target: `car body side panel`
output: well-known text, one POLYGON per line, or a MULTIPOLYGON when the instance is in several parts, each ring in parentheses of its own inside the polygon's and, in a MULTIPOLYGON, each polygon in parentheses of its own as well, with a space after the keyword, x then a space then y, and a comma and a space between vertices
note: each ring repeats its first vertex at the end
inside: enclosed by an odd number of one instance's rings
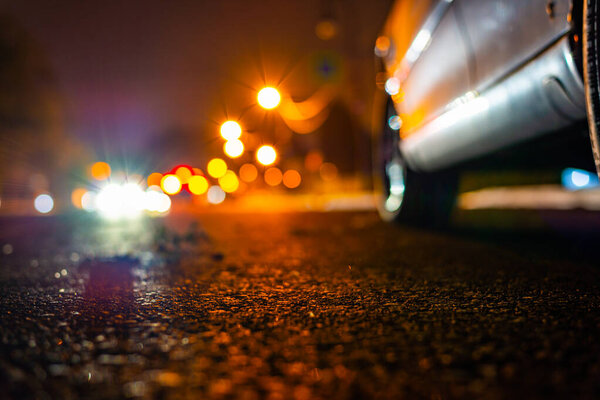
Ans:
POLYGON ((578 76, 571 56, 568 38, 564 37, 539 56, 497 84, 480 93, 472 93, 455 102, 447 112, 420 127, 417 132, 401 141, 400 149, 410 167, 422 171, 433 171, 445 168, 465 160, 484 155, 504 147, 539 135, 546 132, 563 128, 578 120, 584 119, 586 114, 583 99, 583 84, 578 76))
POLYGON ((429 116, 436 115, 442 112, 447 104, 469 90, 469 69, 467 63, 467 52, 462 39, 452 7, 450 7, 446 12, 433 32, 429 44, 412 66, 408 75, 401 83, 401 96, 398 100, 396 106, 403 122, 403 132, 407 133, 424 122, 429 116))
POLYGON ((504 76, 525 63, 569 30, 570 0, 502 0, 455 0, 453 5, 467 33, 467 39, 475 63, 472 74, 475 90, 482 91, 496 83, 504 76))

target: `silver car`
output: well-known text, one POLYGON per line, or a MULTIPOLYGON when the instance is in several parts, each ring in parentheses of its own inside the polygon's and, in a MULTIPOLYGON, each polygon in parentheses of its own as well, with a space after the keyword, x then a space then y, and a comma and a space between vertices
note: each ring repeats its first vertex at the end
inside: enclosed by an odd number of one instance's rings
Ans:
POLYGON ((380 212, 384 219, 439 224, 446 221, 455 199, 458 179, 454 167, 555 131, 564 130, 587 119, 596 167, 600 165, 598 126, 600 122, 599 1, 538 0, 397 0, 374 47, 381 66, 377 79, 384 95, 376 111, 374 172, 380 212))

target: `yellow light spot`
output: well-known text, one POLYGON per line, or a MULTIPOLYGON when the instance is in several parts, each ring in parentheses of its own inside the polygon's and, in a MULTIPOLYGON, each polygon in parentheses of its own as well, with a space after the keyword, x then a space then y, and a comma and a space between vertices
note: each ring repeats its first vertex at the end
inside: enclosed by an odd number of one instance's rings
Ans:
POLYGON ((155 186, 160 186, 160 183, 163 176, 161 173, 156 172, 151 174, 150 174, 147 179, 147 183, 148 187, 155 186))
POLYGON ((227 165, 224 160, 223 160, 219 158, 215 158, 211 160, 210 160, 208 164, 207 165, 207 171, 209 175, 215 178, 219 178, 225 174, 227 170, 227 165))
POLYGON ((97 180, 105 180, 109 178, 111 173, 111 169, 108 163, 104 162, 97 162, 92 165, 92 166, 90 170, 92 177, 97 180))
POLYGON ((181 166, 176 169, 175 174, 179 179, 182 185, 183 184, 187 184, 189 180, 192 175, 192 171, 188 167, 184 166, 181 166))
POLYGON ((177 176, 172 174, 168 174, 163 176, 161 180, 161 188, 166 194, 173 195, 178 194, 181 190, 182 186, 181 182, 177 176))
POLYGON ((301 176, 299 172, 295 170, 287 170, 283 175, 283 184, 288 188, 292 189, 296 188, 300 185, 301 181, 301 176))
POLYGON ((320 173, 321 178, 325 181, 332 181, 336 179, 338 174, 338 170, 336 166, 332 163, 327 162, 322 164, 319 171, 320 173))
POLYGON ((242 181, 247 182, 252 182, 257 178, 258 174, 257 168, 252 164, 248 163, 246 163, 240 167, 239 174, 240 177, 242 181))
POLYGON ((236 158, 242 155, 244 151, 244 147, 243 143, 239 140, 238 139, 234 139, 232 140, 228 140, 224 145, 224 150, 225 154, 231 158, 236 158))
POLYGON ((192 194, 199 195, 203 194, 204 193, 208 190, 209 184, 207 180, 207 179, 202 176, 198 175, 195 175, 190 178, 188 182, 188 186, 189 190, 192 194))
POLYGON ((277 153, 273 147, 269 145, 263 145, 257 150, 256 154, 256 158, 259 163, 266 166, 272 164, 276 161, 277 157, 277 153))
POLYGON ((280 184, 282 180, 282 173, 280 169, 276 167, 272 167, 268 169, 267 169, 264 174, 264 179, 267 184, 271 186, 276 186, 280 184))
POLYGON ((278 106, 280 102, 281 98, 280 94, 279 94, 278 90, 272 87, 265 87, 258 92, 257 99, 260 106, 265 109, 272 109, 278 106))
POLYGON ((81 209, 82 207, 82 199, 86 192, 87 194, 87 190, 83 188, 77 188, 72 192, 71 196, 71 200, 74 206, 81 209))
POLYGON ((218 179, 220 187, 222 188, 224 192, 229 193, 233 193, 238 189, 239 185, 239 181, 236 175, 233 171, 229 170, 222 176, 218 179))
POLYGON ((242 131, 241 126, 236 121, 228 120, 221 125, 220 132, 223 139, 227 140, 231 140, 238 139, 241 135, 242 131))

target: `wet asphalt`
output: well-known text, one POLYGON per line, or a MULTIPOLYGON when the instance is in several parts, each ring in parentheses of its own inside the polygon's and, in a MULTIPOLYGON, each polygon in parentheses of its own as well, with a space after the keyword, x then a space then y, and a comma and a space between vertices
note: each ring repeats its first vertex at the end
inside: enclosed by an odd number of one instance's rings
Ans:
POLYGON ((211 214, 113 224, 102 223, 89 217, 1 218, 0 228, 0 397, 9 399, 202 398, 280 399, 383 398, 598 398, 600 394, 600 268, 596 259, 597 240, 589 233, 577 235, 556 230, 540 232, 457 230, 435 232, 383 224, 374 213, 211 214))

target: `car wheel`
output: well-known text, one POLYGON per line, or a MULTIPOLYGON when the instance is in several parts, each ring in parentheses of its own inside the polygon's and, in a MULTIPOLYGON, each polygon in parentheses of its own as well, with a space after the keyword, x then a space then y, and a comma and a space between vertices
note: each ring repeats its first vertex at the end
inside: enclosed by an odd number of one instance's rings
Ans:
POLYGON ((423 173, 412 170, 406 163, 399 149, 400 137, 399 130, 391 128, 394 124, 389 121, 397 115, 392 99, 388 99, 385 105, 384 119, 375 125, 373 149, 373 180, 378 210, 383 220, 389 221, 441 227, 447 224, 455 202, 459 177, 455 171, 447 171, 436 173, 423 173))
POLYGON ((586 0, 584 5, 583 32, 583 66, 587 111, 589 130, 593 153, 597 171, 600 175, 600 71, 600 40, 598 26, 600 22, 599 7, 598 1, 594 0, 586 0))

